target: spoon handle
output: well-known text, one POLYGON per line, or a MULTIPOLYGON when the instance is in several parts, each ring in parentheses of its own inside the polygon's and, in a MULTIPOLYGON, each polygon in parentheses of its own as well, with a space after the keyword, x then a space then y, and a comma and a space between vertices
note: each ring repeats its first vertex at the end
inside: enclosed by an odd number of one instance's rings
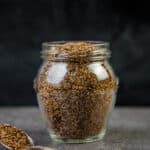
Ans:
POLYGON ((25 149, 26 150, 55 150, 53 149, 48 147, 40 146, 32 146, 25 149))

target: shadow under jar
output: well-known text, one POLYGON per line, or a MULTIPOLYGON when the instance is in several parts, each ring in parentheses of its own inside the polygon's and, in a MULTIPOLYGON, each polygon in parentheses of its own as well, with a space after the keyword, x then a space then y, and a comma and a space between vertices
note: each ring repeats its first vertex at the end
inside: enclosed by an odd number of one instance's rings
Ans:
POLYGON ((42 56, 44 58, 44 62, 39 70, 38 74, 34 81, 34 87, 37 94, 39 105, 45 121, 47 125, 50 136, 54 141, 66 143, 80 143, 96 141, 102 139, 105 134, 108 117, 112 108, 113 108, 115 100, 117 88, 117 79, 108 61, 110 54, 109 47, 108 43, 104 42, 96 41, 80 41, 66 42, 53 42, 43 43, 43 47, 42 56))

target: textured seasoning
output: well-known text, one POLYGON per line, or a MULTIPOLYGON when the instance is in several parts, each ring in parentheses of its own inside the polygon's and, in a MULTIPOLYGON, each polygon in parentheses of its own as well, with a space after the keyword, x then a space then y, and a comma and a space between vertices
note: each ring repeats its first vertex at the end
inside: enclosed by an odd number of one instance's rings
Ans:
POLYGON ((98 135, 105 126, 106 120, 106 116, 109 110, 112 100, 113 95, 116 88, 116 79, 112 72, 107 69, 107 65, 102 60, 102 65, 108 73, 108 78, 104 80, 99 80, 95 74, 89 71, 89 64, 91 64, 90 57, 92 52, 98 48, 89 43, 83 42, 69 42, 62 45, 57 49, 58 53, 54 55, 47 55, 47 61, 45 61, 41 69, 35 82, 34 87, 38 93, 39 102, 43 110, 46 117, 48 123, 52 130, 55 135, 60 136, 66 138, 73 138, 78 139, 90 137, 98 135), (58 63, 52 58, 62 58, 63 54, 67 55, 68 60, 61 60, 62 63, 67 63, 67 71, 62 81, 58 84, 53 84, 47 81, 47 73, 49 69, 53 65, 58 63))
POLYGON ((27 147, 32 145, 29 139, 25 133, 19 129, 15 128, 17 127, 12 127, 11 125, 5 124, 0 124, 0 143, 1 143, 11 148, 13 149, 11 150, 23 150, 27 147))

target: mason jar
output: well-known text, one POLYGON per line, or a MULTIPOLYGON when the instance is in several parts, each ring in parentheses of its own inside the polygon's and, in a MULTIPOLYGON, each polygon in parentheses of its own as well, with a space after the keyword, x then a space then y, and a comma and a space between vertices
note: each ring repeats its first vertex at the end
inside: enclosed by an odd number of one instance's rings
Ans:
POLYGON ((97 41, 59 41, 57 42, 49 42, 43 43, 43 47, 42 54, 43 62, 34 81, 34 87, 37 94, 38 103, 51 138, 53 140, 58 142, 69 143, 80 143, 96 141, 102 139, 105 134, 108 118, 113 107, 115 102, 118 80, 113 70, 108 61, 108 59, 110 56, 109 44, 107 42, 97 41))

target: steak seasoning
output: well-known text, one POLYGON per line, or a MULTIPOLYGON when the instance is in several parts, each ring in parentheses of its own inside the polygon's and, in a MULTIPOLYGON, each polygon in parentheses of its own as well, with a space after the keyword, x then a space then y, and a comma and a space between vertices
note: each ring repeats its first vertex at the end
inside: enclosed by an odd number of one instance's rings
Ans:
POLYGON ((43 43, 43 47, 42 56, 44 61, 39 71, 37 76, 34 81, 34 87, 37 94, 39 105, 48 128, 50 136, 52 140, 65 143, 79 143, 90 142, 102 139, 105 133, 106 129, 107 122, 110 111, 114 104, 117 87, 117 79, 108 61, 110 54, 109 47, 108 43, 104 42, 96 41, 78 41, 66 42, 53 42, 43 43))

